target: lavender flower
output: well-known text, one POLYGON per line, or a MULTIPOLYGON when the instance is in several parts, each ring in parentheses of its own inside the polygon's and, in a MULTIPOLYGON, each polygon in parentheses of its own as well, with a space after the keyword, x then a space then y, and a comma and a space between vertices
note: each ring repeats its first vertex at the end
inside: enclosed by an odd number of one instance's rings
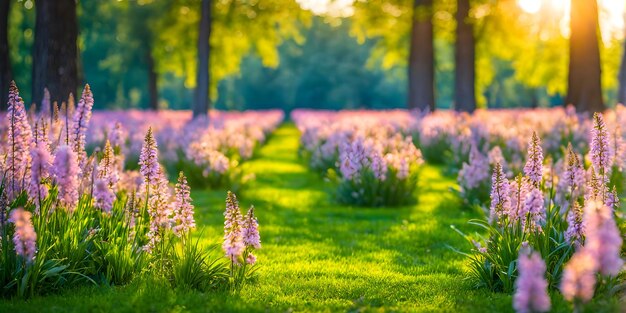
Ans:
POLYGON ((39 208, 42 200, 48 196, 48 187, 43 181, 49 178, 51 170, 53 157, 43 141, 40 141, 31 152, 31 162, 30 180, 28 188, 28 197, 35 202, 37 208, 39 208))
POLYGON ((546 214, 543 195, 541 191, 537 188, 532 188, 527 195, 524 203, 523 216, 521 216, 524 229, 533 230, 540 226, 540 225, 545 219, 546 214), (528 225, 528 228, 525 226, 528 225))
POLYGON ((173 212, 173 225, 172 229, 175 234, 180 237, 191 229, 195 228, 194 213, 194 207, 192 204, 192 200, 190 196, 190 190, 186 178, 181 171, 179 174, 178 182, 175 189, 175 201, 172 208, 173 212))
POLYGON ((160 167, 158 161, 158 153, 156 140, 154 139, 152 130, 153 129, 149 128, 144 141, 141 151, 140 160, 139 158, 140 171, 143 177, 144 181, 147 186, 154 185, 159 178, 160 167))
POLYGON ((509 213, 511 209, 510 191, 509 186, 509 182, 504 173, 502 167, 500 163, 496 163, 493 173, 492 178, 491 203, 490 210, 490 221, 492 222, 501 220, 504 215, 509 213))
POLYGON ((593 120, 593 126, 591 130, 591 134, 590 153, 592 165, 597 173, 602 179, 603 184, 608 180, 608 172, 610 169, 610 153, 609 136, 608 131, 601 113, 594 113, 593 120))
POLYGON ((596 281, 595 268, 596 263, 593 257, 583 249, 581 249, 575 253, 566 265, 564 269, 560 286, 561 293, 566 300, 571 301, 578 300, 584 302, 588 302, 594 295, 596 281))
POLYGON ((258 229, 258 222, 254 214, 254 206, 251 206, 246 215, 244 220, 243 237, 243 241, 246 246, 253 247, 256 249, 260 249, 261 247, 260 237, 258 229))
POLYGON ((5 163, 6 191, 9 201, 14 200, 24 189, 26 176, 30 167, 30 151, 32 139, 32 131, 27 119, 27 115, 24 105, 14 80, 10 84, 8 99, 8 108, 6 116, 8 128, 7 133, 8 145, 7 158, 5 163))
POLYGON ((515 179, 510 182, 511 198, 511 208, 508 214, 510 219, 512 223, 516 221, 520 221, 521 222, 525 221, 526 215, 524 211, 524 206, 526 197, 529 192, 531 184, 529 183, 527 178, 519 174, 515 179))
POLYGON ((619 230, 613 217, 612 209, 598 201, 589 201, 585 207, 584 219, 586 235, 584 248, 590 255, 596 259, 597 270, 604 275, 613 276, 618 275, 624 263, 620 256, 622 242, 622 238, 619 230))
POLYGON ((22 257, 29 263, 34 259, 36 252, 36 242, 37 236, 31 221, 31 213, 20 208, 18 208, 11 211, 9 221, 15 225, 15 232, 13 237, 13 241, 16 254, 22 257))
POLYGON ((458 179, 459 183, 464 190, 470 190, 479 187, 482 182, 487 181, 489 174, 489 163, 487 158, 481 154, 479 150, 476 147, 476 145, 472 145, 469 156, 469 163, 464 163, 459 173, 458 179))
POLYGON ((224 229, 224 241, 222 247, 227 257, 235 264, 239 264, 239 259, 244 252, 245 246, 243 239, 243 223, 241 214, 236 196, 231 192, 229 190, 226 200, 226 209, 224 213, 225 218, 224 229))
POLYGON ((78 190, 79 186, 78 173, 79 173, 77 157, 72 148, 66 145, 58 146, 55 156, 52 173, 55 181, 58 187, 58 197, 61 205, 71 212, 75 209, 79 199, 79 195, 78 190))
POLYGON ((157 177, 155 184, 153 185, 154 191, 149 195, 148 206, 148 213, 150 217, 150 228, 147 235, 149 242, 144 248, 145 251, 152 253, 157 244, 161 241, 164 231, 171 226, 169 217, 171 212, 169 201, 171 197, 171 193, 169 188, 167 179, 160 169, 157 171, 157 177))
POLYGON ((548 283, 545 278, 546 265, 538 252, 533 252, 529 254, 521 252, 518 259, 518 265, 519 275, 515 283, 515 293, 513 297, 513 306, 516 311, 520 313, 535 312, 546 312, 550 310, 551 305, 550 298, 547 292, 548 283))
POLYGON ((565 237, 568 242, 572 243, 577 247, 581 246, 584 233, 585 233, 585 226, 583 222, 583 209, 576 200, 571 208, 567 216, 568 227, 565 233, 565 237))
POLYGON ((524 167, 524 173, 530 180, 533 185, 537 187, 541 184, 543 171, 543 154, 540 140, 535 131, 533 134, 529 143, 527 161, 524 167))
POLYGON ((72 125, 71 142, 74 153, 76 153, 78 162, 81 170, 87 162, 85 149, 86 141, 86 134, 91 117, 94 102, 92 93, 88 84, 86 84, 83 91, 81 98, 79 101, 74 113, 72 125))
POLYGON ((106 213, 110 214, 113 206, 113 204, 116 198, 115 193, 110 189, 106 180, 100 178, 95 180, 93 192, 93 197, 95 202, 93 206, 99 209, 106 213))
MULTIPOLYGON (((568 144, 567 153, 566 166, 559 180, 558 189, 562 195, 564 200, 568 200, 564 198, 568 198, 571 203, 581 194, 581 187, 584 186, 585 178, 585 174, 584 169, 579 157, 573 150, 571 143, 568 144)), ((567 209, 567 202, 560 204, 567 209)))

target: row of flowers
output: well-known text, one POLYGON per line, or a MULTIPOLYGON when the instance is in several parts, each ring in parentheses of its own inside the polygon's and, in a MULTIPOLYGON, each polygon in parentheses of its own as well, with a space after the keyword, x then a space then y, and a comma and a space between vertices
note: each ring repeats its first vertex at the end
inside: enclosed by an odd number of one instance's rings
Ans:
POLYGON ((74 109, 65 113, 40 111, 29 116, 16 86, 12 82, 9 93, 8 109, 2 125, 6 125, 0 161, 0 293, 6 297, 26 297, 84 284, 124 284, 141 275, 148 273, 170 282, 172 286, 205 290, 220 288, 238 290, 255 270, 256 257, 253 252, 261 247, 257 221, 252 208, 243 216, 235 195, 229 192, 226 200, 223 253, 217 253, 192 234, 195 227, 194 210, 187 178, 181 171, 174 187, 169 183, 165 169, 159 161, 158 145, 152 128, 148 128, 142 142, 138 159, 139 172, 125 170, 123 148, 114 136, 109 136, 101 148, 87 153, 87 136, 92 120, 93 97, 88 84, 74 109))
POLYGON ((377 112, 341 112, 298 110, 292 112, 291 116, 302 134, 301 151, 309 161, 312 168, 327 174, 339 184, 335 194, 339 202, 364 206, 400 205, 415 202, 419 169, 422 162, 421 152, 415 146, 411 137, 400 133, 402 122, 408 122, 408 115, 401 111, 377 112))
MULTIPOLYGON (((468 236, 457 229, 470 242, 471 252, 465 254, 469 260, 470 275, 479 287, 488 288, 494 291, 514 293, 514 308, 519 312, 537 312, 550 310, 549 290, 560 290, 564 299, 572 302, 577 310, 593 299, 611 299, 623 283, 622 239, 626 230, 623 213, 619 205, 619 195, 624 192, 624 135, 619 127, 626 118, 626 109, 619 104, 615 110, 591 116, 577 113, 572 108, 496 110, 479 111, 472 115, 447 111, 425 114, 403 110, 387 111, 295 111, 291 116, 302 133, 301 150, 314 169, 339 173, 340 186, 348 185, 355 197, 367 196, 390 179, 389 172, 397 174, 392 179, 401 180, 401 168, 388 161, 403 151, 421 151, 427 162, 442 165, 447 174, 458 174, 459 195, 471 208, 478 207, 484 214, 484 219, 469 221, 481 230, 468 236)), ((422 163, 419 158, 406 158, 408 168, 416 168, 422 163)), ((377 205, 393 205, 397 199, 382 199, 377 205)), ((404 186, 396 181, 390 181, 395 185, 404 186)))

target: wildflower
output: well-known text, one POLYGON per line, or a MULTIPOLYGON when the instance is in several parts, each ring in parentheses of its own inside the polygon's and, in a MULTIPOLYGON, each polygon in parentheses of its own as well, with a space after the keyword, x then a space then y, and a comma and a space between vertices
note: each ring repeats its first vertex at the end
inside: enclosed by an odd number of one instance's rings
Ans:
POLYGON ((522 220, 522 224, 525 229, 527 223, 528 225, 528 229, 531 230, 537 228, 545 219, 545 208, 543 195, 541 191, 537 188, 532 188, 527 195, 524 203, 523 216, 521 216, 522 220))
POLYGON ((4 191, 0 191, 0 232, 6 226, 7 218, 7 211, 10 209, 8 199, 5 192, 4 191))
POLYGON ((31 162, 30 180, 28 188, 28 197, 35 202, 38 209, 42 200, 48 196, 48 186, 42 181, 49 178, 51 170, 53 157, 43 141, 40 141, 31 151, 31 162))
POLYGON ((246 263, 252 265, 254 265, 255 264, 257 260, 256 256, 252 253, 249 253, 246 258, 246 263))
POLYGON ((560 286, 561 293, 566 300, 571 301, 578 300, 584 302, 588 302, 594 295, 596 281, 595 268, 595 261, 593 257, 583 249, 581 249, 575 253, 566 265, 564 269, 560 286))
POLYGON ((501 218, 511 210, 511 205, 509 183, 508 179, 506 178, 500 163, 496 163, 493 173, 492 178, 491 203, 490 210, 490 218, 491 222, 500 220, 501 218))
POLYGON ((99 178, 105 181, 108 187, 113 193, 117 192, 117 184, 119 181, 119 170, 115 163, 115 157, 113 149, 109 141, 107 139, 105 146, 103 157, 99 164, 98 169, 98 178, 99 178))
POLYGON ((578 247, 581 246, 584 233, 585 233, 585 226, 583 222, 583 209, 576 200, 570 210, 567 216, 568 227, 565 233, 565 239, 569 242, 574 244, 578 247))
POLYGON ((147 133, 145 137, 144 143, 142 147, 139 162, 141 175, 143 176, 144 181, 147 186, 154 185, 159 178, 160 167, 158 161, 158 155, 157 144, 153 136, 152 128, 149 128, 147 133))
POLYGON ((15 225, 15 232, 13 237, 13 241, 16 254, 22 257, 29 263, 34 259, 36 252, 36 241, 37 237, 31 219, 31 213, 21 208, 18 208, 11 211, 9 221, 15 225))
POLYGON ((260 249, 261 247, 260 237, 258 229, 258 222, 254 214, 254 206, 251 206, 246 215, 244 220, 243 237, 244 244, 247 246, 253 247, 256 249, 260 249))
POLYGON ((524 167, 524 174, 529 178, 531 183, 537 187, 540 185, 542 179, 543 169, 543 154, 540 140, 535 131, 533 134, 529 143, 527 161, 524 167))
POLYGON ((524 205, 526 197, 529 192, 530 188, 530 184, 528 181, 528 179, 520 174, 515 179, 510 182, 511 198, 511 208, 509 214, 508 212, 509 217, 512 222, 525 220, 524 205))
POLYGON ((513 297, 513 306, 516 311, 521 313, 532 312, 546 312, 550 310, 551 303, 547 290, 548 284, 545 278, 546 265, 538 252, 527 253, 521 252, 518 259, 518 265, 519 275, 515 283, 515 293, 513 297))
POLYGON ((72 131, 70 141, 72 145, 72 148, 77 157, 78 163, 81 170, 87 162, 85 149, 86 141, 86 134, 91 117, 94 102, 92 93, 88 84, 86 84, 83 91, 81 98, 79 101, 74 113, 72 125, 72 131))
POLYGON ((75 209, 79 199, 78 189, 79 187, 78 173, 79 173, 77 157, 70 146, 64 145, 58 147, 54 158, 52 174, 58 187, 58 197, 61 204, 63 206, 71 212, 75 209))
POLYGON ((579 157, 573 150, 571 143, 569 143, 567 149, 566 164, 565 169, 561 175, 559 182, 559 191, 565 194, 569 195, 570 201, 572 201, 580 195, 580 189, 584 184, 584 176, 585 174, 584 169, 579 157))
POLYGON ((157 175, 158 178, 153 186, 153 192, 149 194, 147 211, 150 217, 150 227, 147 236, 149 240, 148 244, 144 248, 145 251, 151 253, 156 246, 156 244, 160 242, 165 229, 169 228, 171 226, 169 217, 171 212, 169 203, 169 199, 171 196, 167 179, 159 168, 157 175))
POLYGON ((593 120, 593 126, 591 130, 591 134, 592 136, 590 146, 590 153, 592 165, 596 172, 601 178, 604 184, 608 178, 608 172, 610 169, 610 153, 609 136, 608 131, 601 113, 594 113, 593 120))
POLYGON ((469 163, 464 163, 459 173, 459 183, 464 190, 470 190, 479 187, 481 183, 487 180, 489 176, 489 163, 486 157, 484 157, 474 144, 471 146, 469 157, 469 163))
POLYGON ((108 185, 107 181, 101 178, 97 178, 94 183, 93 196, 95 202, 93 206, 99 209, 106 213, 111 213, 112 208, 114 202, 116 198, 115 194, 108 185))
POLYGON ((24 189, 26 175, 30 166, 30 154, 32 131, 28 122, 23 100, 21 98, 15 82, 11 81, 9 90, 8 101, 8 108, 6 116, 8 128, 7 133, 8 145, 7 158, 5 164, 4 174, 6 178, 5 188, 9 201, 14 200, 24 189))
POLYGON ((592 257, 596 258, 597 270, 604 275, 615 276, 619 273, 624 263, 620 256, 622 242, 622 238, 619 230, 613 217, 612 209, 598 201, 591 201, 586 204, 585 208, 584 219, 586 235, 584 247, 592 257))
POLYGON ((235 264, 239 264, 238 258, 244 253, 245 245, 243 239, 243 225, 242 218, 237 199, 233 193, 229 191, 226 200, 226 209, 224 213, 225 218, 224 229, 224 241, 222 247, 225 252, 227 257, 235 264))
POLYGON ((181 171, 179 174, 178 182, 175 188, 175 201, 173 204, 173 225, 172 229, 175 234, 180 237, 191 229, 195 228, 194 213, 194 207, 192 204, 192 200, 190 196, 190 190, 186 178, 181 171))

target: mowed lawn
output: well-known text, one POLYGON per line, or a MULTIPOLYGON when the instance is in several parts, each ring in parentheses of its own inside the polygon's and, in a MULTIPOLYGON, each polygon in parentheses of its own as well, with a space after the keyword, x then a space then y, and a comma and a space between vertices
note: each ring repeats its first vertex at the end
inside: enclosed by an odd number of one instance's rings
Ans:
MULTIPOLYGON (((335 205, 329 192, 334 187, 319 174, 312 172, 298 156, 299 134, 294 125, 286 124, 278 129, 254 159, 243 164, 245 172, 256 174, 256 178, 239 196, 243 208, 254 203, 260 226, 263 249, 258 252, 259 269, 257 278, 236 295, 223 292, 203 293, 171 289, 165 282, 140 277, 128 286, 86 287, 28 300, 0 300, 0 312, 108 312, 112 311, 147 312, 267 311, 272 312, 313 311, 408 311, 505 312, 512 311, 510 295, 474 289, 472 281, 467 280, 465 258, 450 248, 469 249, 466 241, 451 228, 451 224, 468 233, 476 230, 466 222, 482 214, 463 207, 450 189, 456 187, 454 178, 444 177, 438 167, 424 166, 420 180, 420 197, 418 205, 396 208, 359 208, 335 205)), ((225 191, 210 191, 193 190, 197 223, 206 244, 221 244, 225 191)), ((553 306, 564 312, 569 310, 559 295, 553 294, 553 306)))

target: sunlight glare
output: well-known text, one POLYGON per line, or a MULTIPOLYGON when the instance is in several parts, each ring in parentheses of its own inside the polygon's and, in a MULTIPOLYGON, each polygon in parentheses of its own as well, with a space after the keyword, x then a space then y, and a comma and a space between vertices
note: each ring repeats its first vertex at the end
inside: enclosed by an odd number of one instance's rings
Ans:
POLYGON ((534 14, 538 13, 541 8, 542 4, 542 0, 518 0, 518 4, 521 9, 525 12, 530 14, 534 14))

